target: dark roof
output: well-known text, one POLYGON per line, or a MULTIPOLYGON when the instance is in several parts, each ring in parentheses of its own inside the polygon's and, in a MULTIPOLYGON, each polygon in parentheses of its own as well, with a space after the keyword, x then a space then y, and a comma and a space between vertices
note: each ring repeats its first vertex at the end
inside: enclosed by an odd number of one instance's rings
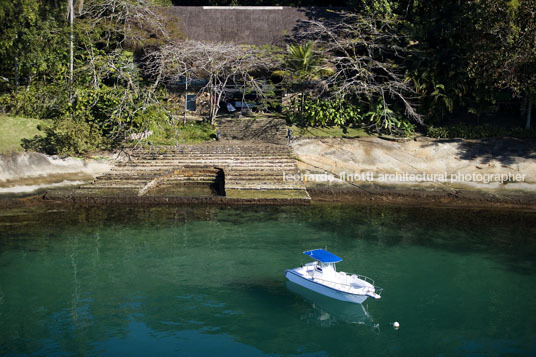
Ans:
POLYGON ((280 44, 303 24, 304 20, 334 17, 329 8, 321 7, 243 6, 218 7, 212 6, 174 6, 166 9, 167 14, 178 20, 182 34, 188 39, 193 40, 215 42, 233 42, 241 44, 254 45, 280 44))

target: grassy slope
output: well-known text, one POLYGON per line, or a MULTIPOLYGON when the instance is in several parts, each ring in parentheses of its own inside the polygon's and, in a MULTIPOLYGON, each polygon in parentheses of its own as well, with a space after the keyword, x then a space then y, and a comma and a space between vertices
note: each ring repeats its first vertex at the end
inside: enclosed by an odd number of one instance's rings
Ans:
MULTIPOLYGON (((149 138, 142 140, 142 143, 147 142, 156 145, 170 145, 191 144, 195 144, 213 140, 212 137, 216 137, 216 129, 207 123, 189 123, 175 127, 173 127, 170 123, 164 122, 159 125, 155 125, 150 129, 154 132, 149 138)), ((135 141, 130 143, 131 144, 135 144, 135 141)))
MULTIPOLYGON (((37 125, 47 126, 48 121, 46 120, 0 115, 0 153, 18 152, 23 151, 21 144, 21 139, 32 137, 43 133, 37 129, 37 125)), ((179 127, 177 131, 168 128, 157 130, 149 140, 154 144, 167 145, 171 145, 191 143, 199 143, 204 141, 211 140, 211 135, 215 135, 215 129, 206 124, 188 124, 179 127)), ((343 133, 342 129, 338 127, 326 128, 303 128, 292 126, 291 128, 293 137, 357 137, 370 136, 362 129, 349 128, 347 133, 343 133)))
POLYGON ((366 133, 364 129, 360 128, 348 128, 347 133, 343 133, 342 128, 338 127, 321 128, 313 127, 308 127, 304 128, 298 127, 293 125, 291 128, 292 132, 292 136, 297 137, 343 137, 347 138, 358 137, 371 136, 366 133))
POLYGON ((37 124, 48 125, 46 120, 18 117, 13 117, 4 115, 0 115, 0 153, 18 152, 24 150, 21 146, 21 138, 30 138, 43 133, 37 129, 37 124))

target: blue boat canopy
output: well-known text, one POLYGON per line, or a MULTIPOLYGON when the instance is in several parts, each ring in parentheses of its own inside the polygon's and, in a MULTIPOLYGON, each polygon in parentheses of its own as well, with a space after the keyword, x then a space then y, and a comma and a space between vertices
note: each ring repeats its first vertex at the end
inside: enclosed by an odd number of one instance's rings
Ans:
POLYGON ((339 257, 323 249, 317 249, 313 250, 304 252, 304 254, 309 256, 323 263, 337 263, 342 261, 342 258, 339 257))

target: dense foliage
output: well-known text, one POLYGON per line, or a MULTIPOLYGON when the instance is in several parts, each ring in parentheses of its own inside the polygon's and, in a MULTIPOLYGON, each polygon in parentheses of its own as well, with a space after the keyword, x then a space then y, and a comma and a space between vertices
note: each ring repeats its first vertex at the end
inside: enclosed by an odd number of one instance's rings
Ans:
MULTIPOLYGON (((309 30, 320 46, 319 50, 333 66, 335 75, 322 78, 331 85, 331 97, 344 98, 360 108, 362 118, 374 119, 376 131, 411 133, 415 125, 426 133, 428 125, 453 125, 476 126, 472 136, 482 127, 503 127, 502 132, 523 136, 532 135, 530 130, 510 130, 511 126, 531 128, 530 114, 536 100, 536 2, 523 0, 488 0, 479 2, 407 1, 374 0, 348 3, 353 11, 336 24, 322 23, 316 24, 316 31, 309 30)), ((330 97, 330 93, 324 90, 318 97, 330 97)), ((319 125, 315 118, 308 124, 319 125)), ((482 129, 482 136, 487 136, 486 130, 482 129)))
MULTIPOLYGON (((315 126, 360 126, 372 131, 407 135, 417 130, 440 137, 485 135, 487 131, 499 134, 525 136, 532 132, 514 128, 531 127, 531 112, 536 101, 536 0, 485 0, 481 1, 397 0, 296 1, 283 3, 271 0, 224 0, 179 2, 170 0, 74 0, 72 28, 69 22, 69 0, 0 0, 0 110, 12 114, 53 120, 42 138, 27 142, 25 146, 53 153, 80 153, 115 145, 133 133, 179 125, 172 117, 166 100, 169 96, 163 76, 174 71, 176 77, 201 76, 205 74, 210 79, 206 88, 209 95, 222 98, 222 87, 228 81, 241 83, 267 103, 282 92, 298 94, 283 105, 283 111, 292 123, 315 126), (183 44, 169 41, 180 37, 175 23, 162 16, 157 6, 178 5, 308 5, 345 7, 338 23, 318 20, 286 47, 277 49, 228 49, 223 55, 232 61, 212 61, 202 66, 201 53, 195 58, 180 55, 183 44), (168 62, 161 66, 149 66, 147 53, 167 54, 164 49, 185 63, 168 62), (70 39, 72 33, 74 72, 70 71, 70 39), (259 84, 257 75, 273 80, 273 86, 259 84), (448 129, 450 123, 464 130, 448 129), (217 65, 229 62, 227 68, 217 65)), ((213 53, 221 50, 221 45, 209 45, 201 50, 213 53)), ((220 108, 218 99, 211 108, 211 117, 215 116, 220 108)), ((281 110, 281 105, 269 105, 262 109, 281 110)))
POLYGON ((121 141, 132 132, 144 130, 152 121, 167 120, 165 108, 160 103, 165 94, 165 90, 155 87, 144 78, 135 54, 146 46, 155 45, 154 34, 162 35, 164 31, 158 14, 151 9, 151 3, 136 1, 89 0, 76 2, 74 8, 73 38, 74 70, 71 75, 69 64, 70 57, 69 42, 71 29, 65 15, 68 10, 67 1, 44 0, 16 0, 0 3, 0 15, 3 34, 0 43, 2 77, 0 103, 2 110, 11 114, 40 118, 53 119, 54 123, 45 129, 45 137, 38 137, 23 144, 28 148, 53 153, 70 154, 88 152, 102 147, 108 148, 121 141))

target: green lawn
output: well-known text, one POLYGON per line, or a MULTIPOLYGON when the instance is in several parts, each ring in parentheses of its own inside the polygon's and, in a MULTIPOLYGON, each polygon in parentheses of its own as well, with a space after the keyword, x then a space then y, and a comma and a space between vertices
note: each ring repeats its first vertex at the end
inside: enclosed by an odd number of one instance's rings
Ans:
POLYGON ((350 138, 370 136, 364 129, 360 128, 348 128, 346 133, 344 133, 342 128, 338 127, 321 128, 315 127, 298 127, 294 125, 290 128, 292 131, 292 136, 297 137, 341 137, 350 138))
POLYGON ((46 120, 0 115, 0 153, 20 152, 24 150, 21 146, 21 139, 26 138, 30 138, 43 133, 37 129, 37 124, 47 125, 48 121, 46 120))
MULTIPOLYGON (((165 145, 195 144, 213 140, 216 136, 216 131, 214 127, 206 123, 192 123, 182 124, 175 127, 170 123, 166 122, 162 122, 157 125, 153 125, 151 128, 153 134, 140 142, 145 143, 150 143, 153 145, 165 145)), ((137 141, 132 141, 126 144, 129 145, 134 145, 137 141)))

